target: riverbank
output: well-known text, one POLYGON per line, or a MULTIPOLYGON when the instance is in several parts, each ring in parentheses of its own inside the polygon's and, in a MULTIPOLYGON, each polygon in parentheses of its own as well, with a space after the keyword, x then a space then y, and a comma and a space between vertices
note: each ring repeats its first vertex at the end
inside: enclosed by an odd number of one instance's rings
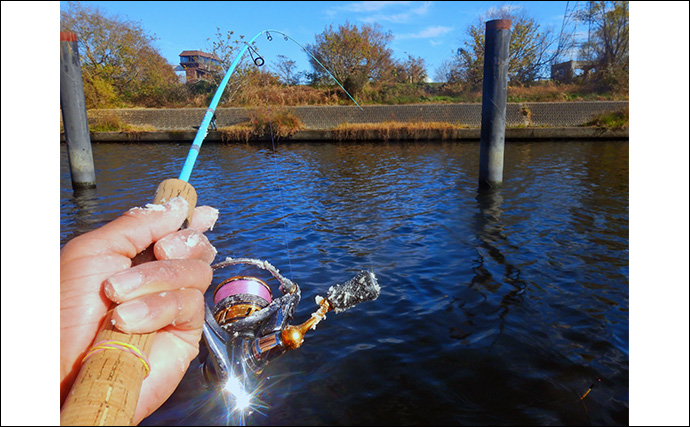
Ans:
MULTIPOLYGON (((520 127, 518 128, 507 128, 505 136, 507 142, 523 140, 604 140, 629 139, 628 129, 609 129, 593 127, 520 127)), ((91 132, 91 141, 95 143, 102 142, 126 142, 130 143, 143 142, 149 143, 158 142, 191 142, 196 135, 196 130, 162 130, 143 132, 91 132)), ((480 128, 469 128, 467 129, 456 129, 448 131, 432 130, 427 130, 415 135, 402 135, 388 139, 399 141, 427 141, 442 140, 471 142, 480 140, 480 128)), ((350 139, 337 136, 333 130, 321 130, 309 129, 295 132, 291 137, 279 139, 283 141, 318 142, 377 141, 385 141, 375 131, 350 139)), ((221 131, 209 131, 204 142, 215 142, 240 143, 270 141, 270 136, 238 140, 227 139, 221 131)), ((61 142, 65 142, 64 133, 60 137, 61 142)))
MULTIPOLYGON (((280 111, 287 111, 289 117, 300 124, 301 129, 282 139, 298 141, 332 141, 449 140, 472 141, 479 140, 481 121, 481 104, 420 104, 398 105, 334 106, 271 107, 260 111, 265 117, 280 115, 280 111), (400 125, 407 126, 406 130, 399 129, 400 125)), ((619 139, 628 137, 628 130, 603 126, 591 126, 592 120, 604 114, 628 109, 628 101, 599 101, 595 102, 508 103, 506 109, 506 140, 575 139, 619 139)), ((190 108, 186 109, 115 109, 87 111, 93 142, 147 142, 192 141, 207 109, 190 108)), ((217 131, 211 130, 205 140, 212 142, 244 142, 266 140, 270 137, 247 137, 247 132, 234 133, 227 130, 251 122, 258 111, 244 108, 220 108, 215 111, 217 131)))

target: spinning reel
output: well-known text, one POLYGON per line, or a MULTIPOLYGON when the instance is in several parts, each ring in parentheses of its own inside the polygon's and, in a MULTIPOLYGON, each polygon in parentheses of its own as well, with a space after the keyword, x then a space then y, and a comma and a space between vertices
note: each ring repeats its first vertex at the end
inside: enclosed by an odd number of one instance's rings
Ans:
POLYGON ((277 269, 267 262, 246 258, 228 259, 212 266, 214 270, 231 265, 251 265, 266 270, 279 281, 282 296, 274 298, 271 288, 261 279, 250 276, 233 276, 220 283, 214 291, 212 307, 205 305, 205 322, 203 328, 203 339, 205 343, 199 357, 206 385, 227 389, 254 374, 260 374, 267 364, 286 352, 300 347, 308 330, 316 327, 329 311, 342 312, 359 303, 377 299, 381 290, 374 274, 367 271, 362 271, 346 283, 332 286, 325 297, 317 296, 316 301, 319 307, 308 320, 297 326, 289 324, 301 297, 301 290, 297 284, 282 276, 277 269))

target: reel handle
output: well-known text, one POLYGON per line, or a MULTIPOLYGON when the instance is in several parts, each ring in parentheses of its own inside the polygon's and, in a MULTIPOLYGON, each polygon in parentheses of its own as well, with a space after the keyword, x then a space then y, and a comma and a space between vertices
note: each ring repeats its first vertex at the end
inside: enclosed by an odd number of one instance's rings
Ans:
MULTIPOLYGON (((94 354, 85 360, 76 379, 61 409, 60 425, 132 425, 142 383, 146 375, 146 368, 139 357, 126 351, 102 351, 94 354)), ((150 352, 155 333, 139 334, 128 334, 120 331, 111 323, 114 304, 106 315, 94 342, 115 341, 133 345, 146 355, 150 352)), ((197 201, 196 190, 188 183, 178 179, 169 179, 160 183, 155 194, 153 203, 162 204, 177 196, 182 196, 190 204, 186 221, 190 221, 197 201)), ((133 259, 132 266, 154 259, 152 245, 133 259)))
POLYGON ((297 326, 290 325, 283 330, 281 334, 281 338, 285 346, 289 349, 295 349, 301 346, 307 331, 316 327, 316 325, 324 319, 327 312, 334 311, 337 313, 344 311, 360 303, 377 299, 380 293, 380 287, 374 273, 367 271, 362 271, 347 282, 335 285, 330 287, 326 297, 317 297, 317 302, 319 309, 311 315, 310 319, 297 326))

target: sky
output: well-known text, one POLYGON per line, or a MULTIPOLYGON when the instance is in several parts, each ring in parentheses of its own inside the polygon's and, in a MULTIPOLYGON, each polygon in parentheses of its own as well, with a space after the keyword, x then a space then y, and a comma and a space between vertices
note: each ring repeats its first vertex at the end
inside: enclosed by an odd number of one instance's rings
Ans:
MULTIPOLYGON (((571 10, 576 2, 556 1, 531 2, 443 1, 230 1, 205 2, 177 1, 167 2, 139 1, 85 1, 81 3, 100 8, 108 17, 119 16, 138 21, 146 32, 159 38, 155 44, 162 56, 173 65, 179 64, 179 54, 185 50, 201 50, 209 52, 211 44, 208 39, 215 40, 218 27, 223 35, 232 30, 235 36, 244 35, 246 40, 264 30, 273 29, 285 33, 298 42, 286 41, 279 35, 270 42, 263 36, 257 39, 257 47, 270 67, 278 60, 278 55, 283 55, 296 62, 297 71, 311 71, 307 55, 299 45, 314 44, 316 35, 322 33, 330 24, 335 29, 348 22, 359 27, 365 24, 380 24, 382 32, 389 32, 395 37, 389 45, 395 59, 407 59, 408 55, 424 58, 428 75, 432 80, 442 62, 451 58, 455 50, 462 45, 468 26, 480 23, 480 17, 491 8, 503 6, 525 12, 544 28, 553 28, 555 35, 560 32, 567 5, 571 10)), ((60 2, 60 10, 68 9, 68 2, 60 2)))

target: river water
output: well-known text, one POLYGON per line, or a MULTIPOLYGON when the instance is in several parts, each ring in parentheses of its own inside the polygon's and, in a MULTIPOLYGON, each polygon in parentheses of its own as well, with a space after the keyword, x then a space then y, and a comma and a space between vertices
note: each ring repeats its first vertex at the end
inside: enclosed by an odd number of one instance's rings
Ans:
MULTIPOLYGON (((612 141, 572 142, 512 142, 506 145, 503 188, 482 195, 477 192, 479 144, 466 142, 360 143, 218 144, 204 144, 190 180, 199 194, 198 205, 211 205, 221 210, 217 225, 207 235, 218 251, 217 263, 227 256, 266 259, 302 287, 302 298, 293 323, 303 323, 316 308, 313 298, 364 269, 374 270, 382 290, 379 298, 342 313, 328 315, 315 331, 309 331, 302 347, 273 361, 262 374, 263 384, 257 397, 262 405, 244 420, 251 425, 327 425, 629 425, 629 255, 628 142, 612 141), (579 399, 594 383, 596 387, 583 399, 579 399)), ((178 176, 190 144, 93 144, 98 189, 77 195, 72 193, 65 145, 61 146, 61 243, 111 220, 133 206, 149 204, 160 180, 178 176)), ((173 396, 141 425, 201 425, 234 423, 218 395, 201 387, 196 361, 173 396)), ((209 292, 232 272, 218 271, 209 292)))

